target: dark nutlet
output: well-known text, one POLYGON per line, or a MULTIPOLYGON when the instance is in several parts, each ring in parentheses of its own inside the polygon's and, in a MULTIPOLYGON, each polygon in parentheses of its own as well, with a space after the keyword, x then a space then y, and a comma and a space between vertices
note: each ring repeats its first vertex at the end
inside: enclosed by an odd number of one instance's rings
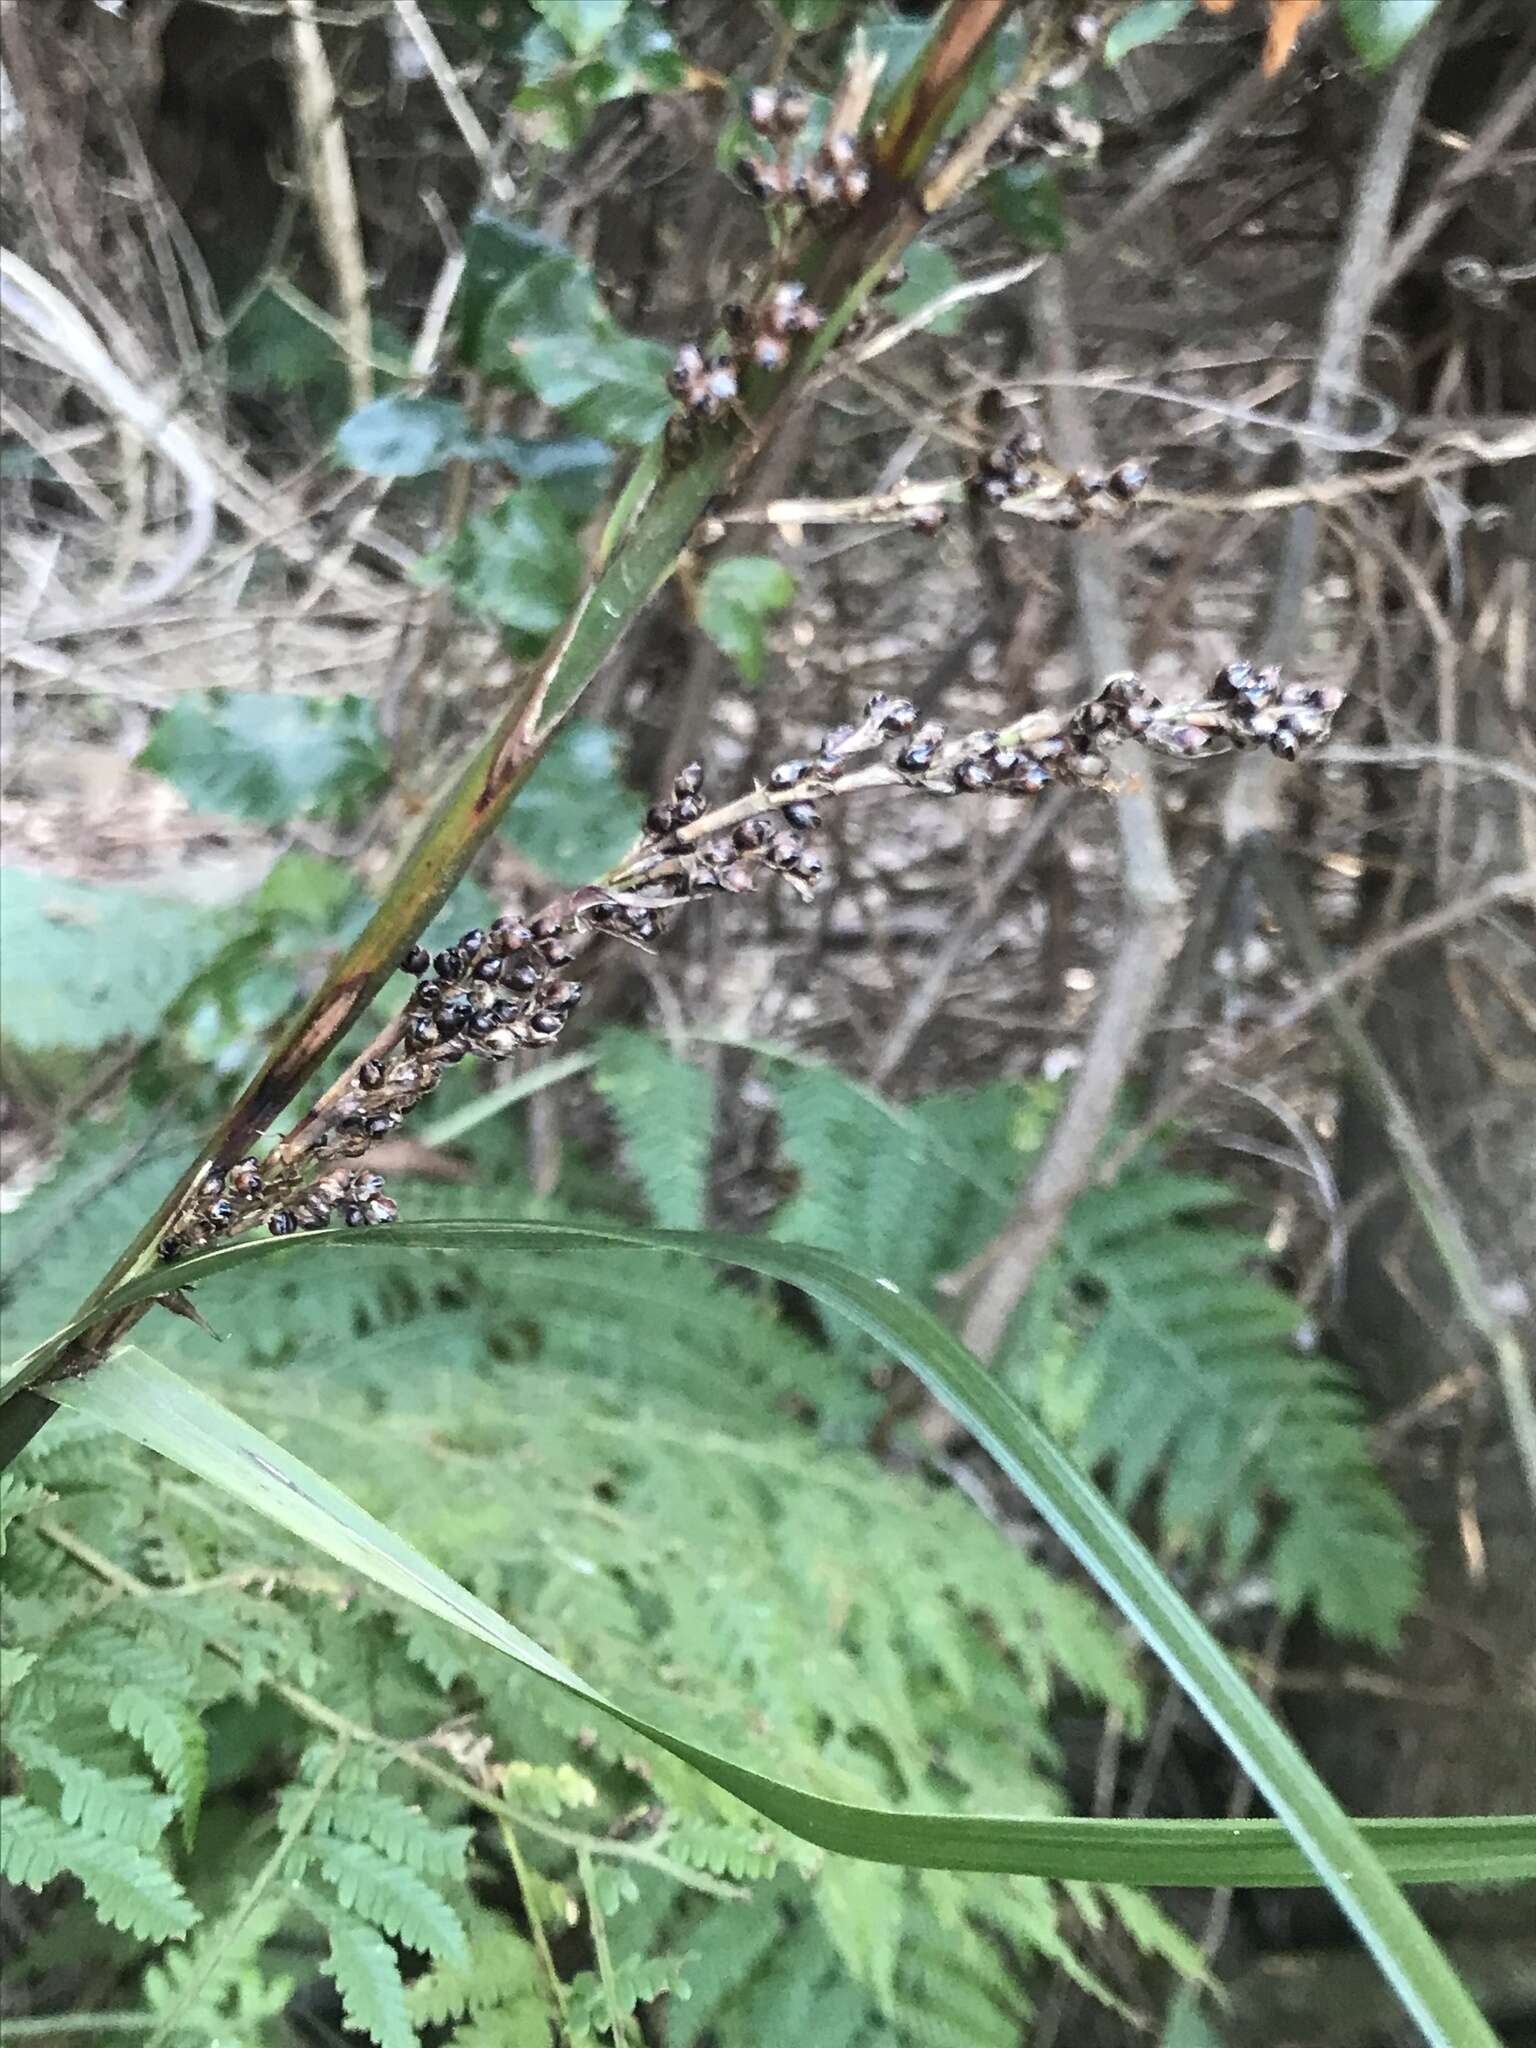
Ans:
POLYGON ((701 763, 695 761, 687 764, 678 772, 673 785, 674 798, 680 799, 698 795, 703 787, 704 771, 701 763))
POLYGON ((819 813, 813 804, 803 799, 799 799, 785 806, 782 814, 787 824, 801 831, 814 830, 821 822, 819 813))
POLYGON ((767 815, 759 814, 743 820, 735 829, 732 835, 732 843, 737 851, 744 853, 753 851, 765 845, 772 836, 775 828, 771 819, 767 815))
POLYGON ((991 770, 980 760, 966 758, 957 763, 953 771, 957 787, 966 791, 980 791, 991 787, 994 779, 991 770))
POLYGON ((465 971, 467 962, 463 954, 454 946, 439 951, 434 957, 433 966, 440 980, 449 982, 459 979, 465 971))
POLYGON ((564 927, 561 919, 557 916, 546 914, 534 920, 530 928, 532 937, 535 941, 543 941, 556 938, 560 935, 564 927))
POLYGON ((426 973, 431 963, 429 954, 425 947, 414 943, 404 954, 399 963, 401 971, 413 976, 418 977, 426 973))
POLYGON ((774 766, 767 779, 767 785, 770 790, 783 791, 795 786, 812 773, 812 762, 802 759, 793 759, 774 766))
POLYGON ((670 834, 674 826, 674 812, 672 806, 664 804, 655 804, 648 809, 644 818, 644 830, 650 837, 663 838, 670 834))
POLYGON ((298 1227, 297 1220, 291 1212, 284 1210, 278 1210, 268 1220, 267 1228, 270 1234, 277 1237, 293 1234, 298 1227))
POLYGON ((379 1060, 370 1058, 362 1062, 357 1071, 357 1081, 359 1086, 366 1090, 373 1090, 382 1085, 385 1075, 384 1067, 379 1060))

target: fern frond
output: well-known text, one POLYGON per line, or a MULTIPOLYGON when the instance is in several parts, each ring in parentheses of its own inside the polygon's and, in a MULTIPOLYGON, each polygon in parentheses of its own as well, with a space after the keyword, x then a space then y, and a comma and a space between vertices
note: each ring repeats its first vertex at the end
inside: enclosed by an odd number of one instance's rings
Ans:
POLYGON ((156 1792, 148 1780, 135 1775, 114 1776, 64 1751, 31 1729, 22 1726, 8 1731, 7 1744, 28 1769, 46 1771, 60 1786, 59 1813, 66 1825, 143 1850, 154 1849, 164 1834, 174 1815, 174 1800, 156 1792))
POLYGON ((435 1956, 461 1957, 467 1952, 467 1938, 458 1915, 442 1894, 414 1872, 384 1856, 366 1842, 312 1835, 302 1842, 297 1858, 330 1883, 342 1908, 413 1948, 435 1956))
POLYGON ((129 1735, 145 1752, 180 1813, 184 1840, 189 1848, 193 1843, 208 1773, 208 1740, 201 1718, 181 1702, 152 1692, 137 1683, 113 1688, 107 1703, 108 1723, 114 1730, 129 1735))
POLYGON ((662 1228, 701 1229, 705 1223, 713 1117, 713 1090, 709 1075, 700 1067, 678 1057, 659 1039, 639 1031, 611 1028, 602 1034, 595 1085, 618 1126, 625 1163, 644 1193, 651 1216, 662 1228))
POLYGON ((65 1872, 77 1878, 103 1920, 146 1941, 166 1941, 185 1933, 200 1916, 167 1866, 127 1843, 88 1833, 18 1796, 0 1799, 0 1873, 15 1884, 38 1890, 65 1872))
POLYGON ((385 1859, 420 1876, 450 1881, 463 1880, 471 1832, 467 1827, 438 1825, 394 1796, 376 1790, 331 1792, 317 1804, 309 1824, 314 1834, 330 1833, 373 1845, 385 1859))
POLYGON ((345 2023, 382 2048, 419 2048, 419 2038, 411 2022, 405 1990, 395 1952, 376 1928, 330 1909, 323 1915, 329 1939, 328 1958, 321 1968, 333 1979, 342 2002, 345 2023))

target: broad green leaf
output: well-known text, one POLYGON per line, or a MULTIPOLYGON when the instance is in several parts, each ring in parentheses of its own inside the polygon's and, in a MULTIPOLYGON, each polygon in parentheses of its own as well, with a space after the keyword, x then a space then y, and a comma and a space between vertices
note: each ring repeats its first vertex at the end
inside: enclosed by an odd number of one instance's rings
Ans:
POLYGON ((573 424, 603 438, 641 446, 660 433, 673 407, 665 380, 672 361, 671 351, 656 343, 613 331, 597 337, 588 362, 589 389, 566 406, 573 424))
POLYGON ((768 556, 744 555, 722 560, 707 572, 700 592, 698 624, 752 683, 762 679, 767 621, 792 603, 795 592, 794 578, 784 566, 768 556))
MULTIPOLYGON (((1306 1882, 1309 1870, 1325 1883, 1434 2048, 1495 2048, 1494 2037, 1393 1881, 1378 1848, 1412 1881, 1470 1873, 1478 1880, 1536 1874, 1536 1817, 1353 1824, 1152 1559, 1085 1477, 944 1327, 887 1280, 861 1275, 823 1253, 766 1241, 537 1223, 443 1223, 400 1226, 376 1239, 390 1252, 477 1247, 482 1263, 493 1248, 653 1247, 735 1265, 801 1288, 857 1324, 908 1367, 976 1438, 1133 1623, 1259 1787, 1282 1823, 1094 1822, 879 1812, 811 1794, 661 1728, 602 1695, 279 1447, 131 1345, 89 1376, 48 1383, 47 1397, 85 1413, 171 1458, 378 1583, 649 1736, 792 1832, 837 1852, 922 1867, 987 1868, 1140 1883, 1306 1882)), ((180 1263, 179 1287, 256 1261, 367 1247, 369 1235, 337 1232, 234 1246, 180 1263)), ((8 1398, 32 1382, 83 1323, 78 1322, 8 1369, 3 1390, 8 1398)), ((123 1285, 91 1314, 108 1317, 165 1287, 164 1274, 146 1273, 123 1285)))
POLYGON ((595 511, 606 490, 613 469, 613 451, 605 442, 589 436, 531 440, 509 435, 494 435, 465 441, 460 451, 472 459, 498 460, 524 484, 539 484, 564 516, 573 521, 583 521, 595 511))
POLYGON ((1378 70, 1388 67, 1425 26, 1435 11, 1439 0, 1341 0, 1340 14, 1347 34, 1357 53, 1370 68, 1378 70))
POLYGON ((573 885, 613 865, 626 852, 638 834, 645 805, 619 779, 617 742, 609 728, 591 721, 572 720, 559 729, 502 827, 503 836, 552 880, 573 885))
POLYGON ((1134 49, 1158 40, 1179 27, 1191 11, 1195 0, 1143 0, 1112 26, 1104 41, 1103 56, 1106 64, 1116 66, 1134 49))
POLYGON ((460 356, 481 368, 485 318, 503 289, 535 264, 552 256, 566 255, 560 245, 527 225, 486 207, 473 213, 464 243, 465 268, 457 306, 460 356))
POLYGON ((583 558, 550 494, 539 486, 530 486, 511 492, 493 511, 470 520, 444 547, 421 563, 424 580, 446 579, 464 604, 506 626, 522 639, 523 651, 535 651, 562 625, 579 592, 583 558))
POLYGON ((1010 165, 992 173, 981 185, 981 195, 994 217, 1025 246, 1058 251, 1065 247, 1067 238, 1059 185, 1053 173, 1042 165, 1010 165))
POLYGON ((259 916, 292 921, 300 925, 328 932, 334 930, 341 915, 358 891, 355 880, 345 863, 297 847, 279 857, 249 901, 259 916))
POLYGON ((575 56, 584 57, 597 50, 621 24, 628 9, 629 0, 531 0, 534 11, 559 32, 575 56))
POLYGON ((500 290, 480 325, 476 361, 486 376, 519 384, 554 409, 570 412, 574 423, 608 440, 644 442, 659 432, 672 405, 664 382, 671 357, 660 345, 625 335, 608 316, 588 270, 564 251, 541 255, 500 290))
POLYGON ((359 699, 245 692, 212 692, 182 696, 158 721, 136 765, 165 775, 195 807, 273 825, 300 815, 351 816, 379 787, 385 772, 371 705, 359 699))
MULTIPOLYGON (((903 260, 907 273, 906 281, 884 301, 885 310, 895 318, 906 319, 919 312, 960 282, 960 273, 947 252, 935 245, 917 241, 907 251, 903 260)), ((957 332, 964 325, 966 307, 958 305, 937 314, 927 325, 927 331, 940 336, 957 332)))
POLYGON ((179 992, 222 950, 225 935, 191 903, 117 885, 75 883, 24 868, 0 867, 0 1030, 8 1043, 24 1050, 88 1050, 117 1040, 150 1036, 179 992))
POLYGON ((488 308, 479 332, 476 365, 488 378, 519 382, 553 405, 560 406, 590 387, 578 353, 581 339, 595 335, 606 317, 600 297, 587 269, 563 249, 540 255, 500 290, 488 308), (553 346, 532 364, 531 352, 539 341, 553 346), (564 366, 569 392, 560 375, 560 350, 568 352, 572 359, 564 366))
POLYGON ((336 452, 343 463, 367 474, 386 477, 415 477, 434 472, 459 450, 468 429, 463 406, 455 401, 396 394, 375 399, 350 416, 336 433, 336 452))

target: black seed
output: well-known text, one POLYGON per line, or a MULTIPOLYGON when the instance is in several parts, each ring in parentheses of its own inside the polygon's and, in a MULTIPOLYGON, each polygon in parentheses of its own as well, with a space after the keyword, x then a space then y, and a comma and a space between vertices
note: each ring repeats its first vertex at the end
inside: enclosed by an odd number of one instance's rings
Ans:
POLYGON ((807 831, 815 829, 820 824, 820 815, 813 804, 805 800, 801 799, 784 806, 783 815, 786 823, 798 830, 807 831))
POLYGON ((508 985, 525 992, 530 992, 539 986, 543 978, 541 969, 527 963, 522 963, 504 971, 503 979, 508 985))
POLYGON ((344 1211, 344 1221, 347 1227, 356 1228, 365 1227, 368 1221, 367 1215, 363 1206, 358 1204, 350 1204, 344 1211))
POLYGON ((375 1089, 382 1085, 384 1078, 384 1069, 382 1063, 376 1059, 368 1059, 363 1062, 356 1073, 359 1086, 367 1090, 375 1089))
POLYGON ((978 791, 991 787, 993 782, 992 772, 982 761, 971 759, 964 759, 957 764, 954 770, 955 781, 959 788, 969 791, 978 791))
POLYGON ((689 794, 679 798, 673 808, 674 825, 685 826, 695 822, 705 814, 706 807, 705 800, 699 794, 689 794))
POLYGON ((745 820, 735 828, 732 837, 733 845, 738 852, 750 852, 764 845, 772 837, 775 827, 773 822, 767 815, 759 814, 745 820))
POLYGON ((419 1048, 425 1048, 437 1045, 441 1037, 441 1032, 437 1023, 430 1016, 416 1015, 411 1020, 408 1033, 411 1044, 419 1048))
POLYGON ((558 1035, 563 1025, 563 1019, 559 1013, 548 1009, 542 1009, 535 1012, 528 1020, 528 1030, 532 1036, 542 1039, 552 1038, 558 1035))
POLYGON ((440 982, 431 980, 420 982, 416 991, 415 1000, 417 1006, 424 1009, 434 1009, 445 999, 447 992, 440 982))
POLYGON ((664 804, 657 804, 647 810, 644 820, 644 828, 647 834, 654 837, 664 837, 673 830, 674 816, 672 807, 664 804))
POLYGON ((477 953, 485 943, 486 933, 479 928, 472 928, 460 936, 457 949, 469 954, 477 953))
POLYGON ((767 785, 771 790, 781 791, 794 786, 812 773, 812 765, 808 760, 794 759, 780 764, 771 771, 767 779, 767 785))
POLYGON ((439 977, 444 981, 450 982, 459 979, 464 972, 467 962, 458 948, 448 947, 437 953, 434 957, 433 965, 439 977))
POLYGON ((213 1200, 222 1194, 224 1189, 224 1176, 216 1171, 211 1171, 204 1176, 199 1188, 199 1198, 206 1201, 213 1200))
POLYGON ((346 1192, 350 1200, 357 1203, 365 1202, 382 1193, 385 1183, 384 1176, 370 1169, 350 1175, 346 1184, 346 1192))
POLYGON ((679 798, 696 795, 700 792, 704 780, 702 764, 695 761, 687 764, 679 771, 673 786, 674 795, 679 798))
POLYGON ((916 722, 917 714, 915 706, 907 700, 898 698, 889 702, 880 719, 883 730, 893 734, 908 732, 916 722))
POLYGON ((530 928, 533 939, 542 941, 558 937, 563 929, 561 918, 547 914, 535 920, 530 928))
POLYGON ((280 1237, 293 1233, 297 1227, 296 1218, 287 1210, 281 1210, 274 1213, 268 1220, 267 1226, 270 1234, 280 1237))
POLYGON ((494 955, 478 962, 473 971, 475 978, 480 982, 488 984, 494 983, 502 978, 503 965, 502 957, 494 955))
POLYGON ((185 1249, 185 1240, 174 1234, 169 1234, 160 1241, 159 1248, 160 1257, 167 1261, 175 1259, 185 1249))
POLYGON ((776 834, 770 843, 767 852, 768 861, 774 866, 782 868, 790 866, 795 862, 802 850, 801 842, 794 833, 785 831, 776 834))
POLYGON ((490 929, 490 935, 502 951, 509 953, 522 949, 532 942, 532 934, 529 928, 521 919, 511 916, 504 916, 496 919, 490 929))
POLYGON ((233 1221, 237 1213, 235 1204, 227 1199, 221 1198, 208 1204, 204 1212, 205 1220, 217 1228, 224 1228, 233 1221))
POLYGON ((795 859, 791 871, 807 882, 815 882, 823 872, 824 864, 821 857, 813 851, 803 850, 795 859))
POLYGON ((1137 496, 1149 481, 1149 473, 1145 467, 1133 462, 1124 462, 1111 471, 1107 480, 1107 486, 1112 495, 1123 501, 1128 502, 1137 496))
POLYGON ((430 956, 425 948, 418 944, 413 944, 405 953, 399 962, 401 971, 410 975, 419 977, 427 971, 431 963, 430 956))
POLYGON ((503 1000, 496 1003, 491 1014, 493 1020, 498 1026, 511 1024, 520 1014, 519 1007, 511 1001, 503 1000))
POLYGON ((558 980, 550 984, 544 992, 543 1001, 549 1008, 564 1012, 572 1010, 582 1001, 583 985, 571 980, 558 980))

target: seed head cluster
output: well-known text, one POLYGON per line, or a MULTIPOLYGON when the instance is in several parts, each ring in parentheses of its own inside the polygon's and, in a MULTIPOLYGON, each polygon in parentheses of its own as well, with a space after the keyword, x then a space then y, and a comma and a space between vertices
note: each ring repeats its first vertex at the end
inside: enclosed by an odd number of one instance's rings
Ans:
POLYGON ((666 800, 650 807, 637 846, 603 882, 578 889, 530 920, 512 911, 436 952, 412 945, 399 965, 416 983, 402 1013, 263 1163, 249 1157, 207 1175, 159 1248, 168 1261, 260 1223, 277 1237, 339 1223, 354 1228, 393 1222, 398 1212, 380 1174, 355 1164, 437 1087, 445 1069, 472 1057, 491 1064, 554 1044, 583 997, 583 986, 567 973, 580 950, 603 937, 645 947, 689 901, 753 890, 761 876, 777 877, 808 900, 824 877, 824 860, 813 844, 828 800, 872 789, 1032 798, 1054 788, 1112 789, 1109 750, 1127 741, 1180 760, 1263 744, 1287 761, 1326 739, 1344 693, 1331 685, 1285 683, 1278 669, 1236 660, 1222 667, 1206 695, 1180 704, 1163 702, 1131 671, 1107 678, 1093 697, 1062 713, 1033 713, 1005 727, 953 733, 902 697, 876 692, 855 721, 826 730, 810 753, 781 760, 746 794, 712 807, 697 761, 679 770, 666 800))
POLYGON ((965 483, 968 496, 981 506, 996 507, 1021 499, 1031 500, 1031 517, 1071 530, 1081 527, 1094 517, 1121 518, 1147 484, 1148 472, 1140 462, 1124 461, 1106 473, 1084 470, 1063 473, 1044 458, 1042 438, 1036 431, 1024 429, 986 450, 965 483))
POLYGON ((794 206, 820 220, 857 208, 869 193, 870 175, 858 138, 840 130, 828 133, 813 152, 798 152, 796 147, 810 115, 810 101, 797 91, 758 87, 748 93, 745 112, 753 133, 772 146, 771 154, 754 152, 739 159, 736 175, 743 188, 763 204, 777 208, 794 206))

